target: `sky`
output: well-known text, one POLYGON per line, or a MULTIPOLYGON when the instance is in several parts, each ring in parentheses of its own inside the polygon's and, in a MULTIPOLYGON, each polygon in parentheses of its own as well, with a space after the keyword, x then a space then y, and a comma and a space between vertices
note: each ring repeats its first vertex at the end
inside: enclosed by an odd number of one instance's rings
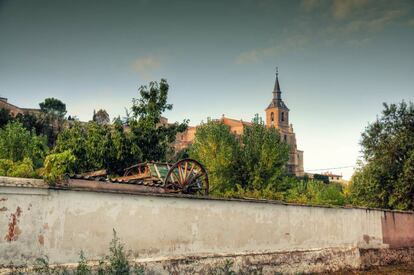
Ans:
POLYGON ((164 115, 171 121, 190 119, 190 125, 196 125, 210 117, 217 118, 223 116, 249 121, 257 114, 265 116, 264 110, 271 100, 277 65, 283 100, 290 109, 290 120, 296 133, 298 149, 304 150, 305 171, 325 169, 349 178, 360 155, 360 137, 368 123, 373 122, 383 109, 382 102, 395 103, 414 100, 414 1, 352 0, 314 0, 292 1, 250 0, 229 1, 165 0, 110 1, 56 0, 45 1, 0 0, 0 94, 17 106, 35 108, 47 97, 55 97, 66 103, 69 115, 75 116, 84 121, 91 120, 94 109, 105 108, 111 117, 125 116, 125 109, 131 106, 132 98, 138 98, 138 87, 165 77, 170 85, 169 101, 175 107, 164 115))

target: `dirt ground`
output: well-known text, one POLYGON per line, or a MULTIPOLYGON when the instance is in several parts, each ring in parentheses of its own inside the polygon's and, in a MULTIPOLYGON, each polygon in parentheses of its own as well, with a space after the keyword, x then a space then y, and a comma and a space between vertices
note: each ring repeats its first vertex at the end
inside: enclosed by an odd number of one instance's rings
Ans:
POLYGON ((372 268, 368 270, 349 271, 345 271, 330 273, 324 273, 322 274, 339 275, 346 275, 350 274, 357 275, 409 275, 414 274, 414 263, 406 265, 395 265, 378 267, 372 268))

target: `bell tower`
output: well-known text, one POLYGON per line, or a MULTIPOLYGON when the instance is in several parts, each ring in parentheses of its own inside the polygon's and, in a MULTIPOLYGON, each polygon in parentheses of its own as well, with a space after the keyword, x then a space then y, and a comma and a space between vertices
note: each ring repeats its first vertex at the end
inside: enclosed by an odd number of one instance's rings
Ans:
POLYGON ((267 127, 274 127, 281 130, 288 130, 289 126, 289 110, 283 101, 281 97, 281 91, 279 82, 278 77, 278 68, 276 68, 276 78, 274 87, 273 92, 273 99, 269 105, 266 109, 266 123, 267 127))

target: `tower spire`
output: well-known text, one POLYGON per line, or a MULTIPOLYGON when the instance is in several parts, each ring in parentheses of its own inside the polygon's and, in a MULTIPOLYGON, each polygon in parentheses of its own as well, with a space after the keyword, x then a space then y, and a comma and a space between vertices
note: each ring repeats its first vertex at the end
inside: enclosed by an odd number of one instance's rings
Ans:
POLYGON ((278 73, 278 67, 276 67, 276 77, 273 93, 273 99, 276 100, 281 100, 281 93, 280 86, 278 78, 279 71, 278 73))

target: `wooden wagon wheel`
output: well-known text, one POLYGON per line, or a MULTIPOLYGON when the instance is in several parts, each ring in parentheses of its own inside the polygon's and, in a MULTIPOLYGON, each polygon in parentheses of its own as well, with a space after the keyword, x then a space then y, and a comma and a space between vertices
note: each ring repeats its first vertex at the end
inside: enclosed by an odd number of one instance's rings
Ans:
POLYGON ((201 194, 208 195, 209 187, 207 171, 206 170, 201 163, 193 159, 183 159, 174 164, 169 170, 165 179, 164 184, 165 188, 172 190, 179 191, 186 194, 201 194))

